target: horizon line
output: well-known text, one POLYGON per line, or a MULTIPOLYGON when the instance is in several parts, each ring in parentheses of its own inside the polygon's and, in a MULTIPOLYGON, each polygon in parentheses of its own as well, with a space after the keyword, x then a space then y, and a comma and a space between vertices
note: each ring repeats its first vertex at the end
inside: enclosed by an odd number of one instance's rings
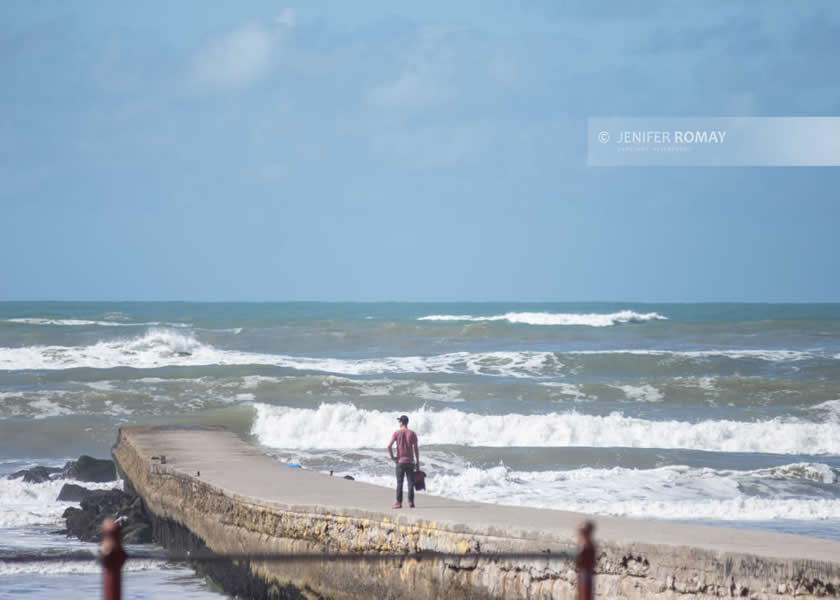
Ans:
POLYGON ((118 299, 0 299, 0 304, 21 303, 136 303, 161 304, 165 303, 198 304, 359 304, 650 304, 668 304, 681 305, 704 304, 761 304, 765 305, 782 304, 816 305, 823 304, 840 304, 840 300, 659 300, 555 300, 357 300, 314 300, 310 299, 298 300, 238 300, 222 299, 206 300, 184 299, 156 299, 152 300, 118 299))

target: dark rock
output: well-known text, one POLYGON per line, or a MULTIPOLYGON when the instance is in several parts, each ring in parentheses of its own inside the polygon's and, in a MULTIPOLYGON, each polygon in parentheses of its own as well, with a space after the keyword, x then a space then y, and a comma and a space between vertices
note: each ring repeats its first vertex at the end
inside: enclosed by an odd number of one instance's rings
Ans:
POLYGON ((90 541, 97 542, 102 540, 101 523, 105 517, 117 517, 121 503, 128 502, 130 497, 120 490, 96 490, 81 500, 81 508, 70 507, 64 511, 63 516, 65 518, 68 535, 78 538, 83 541, 90 541))
POLYGON ((67 501, 78 502, 90 495, 96 492, 96 490, 92 490, 84 487, 73 484, 64 484, 61 489, 56 501, 67 501))
POLYGON ((146 522, 130 522, 123 525, 122 532, 122 542, 125 544, 144 544, 153 542, 153 530, 151 524, 146 522))
POLYGON ((106 482, 115 481, 117 477, 115 464, 112 460, 104 459, 97 459, 83 454, 77 461, 71 461, 66 464, 63 470, 63 474, 65 477, 87 482, 106 482))
POLYGON ((350 475, 345 475, 343 478, 347 480, 355 481, 354 480, 356 479, 350 475))
POLYGON ((27 483, 40 483, 49 481, 53 479, 70 478, 86 482, 108 482, 117 480, 116 466, 113 461, 106 459, 97 459, 83 454, 78 460, 67 462, 63 468, 39 466, 19 471, 8 475, 8 479, 22 479, 27 483))
POLYGON ((138 496, 126 493, 121 490, 86 490, 90 493, 80 501, 80 508, 71 507, 66 509, 62 516, 65 518, 67 535, 79 538, 84 541, 98 542, 102 540, 101 523, 107 517, 120 519, 123 530, 123 539, 125 543, 147 543, 152 541, 152 529, 150 520, 143 506, 142 499, 138 496))
POLYGON ((51 475, 62 472, 62 468, 37 466, 35 467, 15 472, 8 476, 8 479, 17 479, 22 478, 25 483, 43 483, 51 480, 51 475))
POLYGON ((110 490, 92 490, 92 493, 80 501, 82 510, 93 510, 104 515, 117 516, 121 507, 128 506, 134 501, 135 497, 119 489, 112 489, 110 490))
POLYGON ((101 541, 101 536, 95 531, 98 525, 92 522, 92 516, 79 508, 73 507, 69 507, 63 512, 62 516, 65 520, 67 526, 66 531, 68 537, 76 537, 83 541, 101 541))

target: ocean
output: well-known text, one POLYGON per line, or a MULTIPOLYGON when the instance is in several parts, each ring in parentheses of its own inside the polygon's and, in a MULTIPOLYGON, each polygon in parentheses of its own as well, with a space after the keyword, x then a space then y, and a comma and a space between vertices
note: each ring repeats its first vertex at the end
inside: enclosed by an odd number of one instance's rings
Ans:
MULTIPOLYGON (((221 424, 280 460, 381 485, 383 510, 392 504, 393 467, 384 449, 400 414, 408 414, 419 439, 429 492, 464 499, 632 517, 684 521, 787 532, 840 540, 840 304, 424 303, 144 303, 0 302, 0 475, 34 464, 60 464, 83 453, 107 457, 120 425, 176 423, 221 424)), ((55 534, 65 504, 54 501, 62 482, 31 484, 0 478, 0 551, 50 551, 93 547, 55 534)), ((96 565, 0 563, 0 597, 87 598, 99 588, 96 565)), ((183 566, 149 561, 131 565, 125 584, 138 599, 175 595, 198 599, 223 597, 183 566)))

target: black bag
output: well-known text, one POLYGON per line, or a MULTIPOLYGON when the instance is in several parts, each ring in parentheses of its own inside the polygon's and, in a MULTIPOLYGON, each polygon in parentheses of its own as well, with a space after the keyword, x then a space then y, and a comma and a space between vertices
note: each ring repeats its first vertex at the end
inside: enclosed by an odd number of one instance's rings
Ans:
POLYGON ((426 475, 423 471, 418 470, 413 473, 415 490, 422 491, 426 489, 425 481, 426 475))

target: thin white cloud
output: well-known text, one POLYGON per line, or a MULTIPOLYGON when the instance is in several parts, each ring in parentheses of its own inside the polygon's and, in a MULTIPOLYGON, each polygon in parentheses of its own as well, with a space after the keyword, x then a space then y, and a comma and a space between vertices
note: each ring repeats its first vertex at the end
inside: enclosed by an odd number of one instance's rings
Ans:
POLYGON ((400 127, 383 129, 372 133, 370 140, 372 151, 386 160, 393 161, 411 169, 432 169, 453 167, 467 163, 482 155, 494 142, 494 133, 482 123, 463 123, 456 125, 426 127, 421 129, 400 127))
POLYGON ((285 26, 290 28, 295 26, 296 22, 296 14, 293 8, 285 8, 275 19, 276 24, 285 26))
POLYGON ((251 25, 230 32, 202 52, 196 57, 194 65, 194 77, 199 83, 219 87, 243 87, 263 77, 269 69, 272 50, 272 34, 261 26, 251 25))
POLYGON ((401 59, 404 68, 395 79, 383 82, 368 91, 367 100, 372 104, 380 108, 399 108, 414 109, 435 108, 453 101, 457 96, 457 57, 451 46, 448 36, 456 30, 446 28, 430 28, 422 30, 412 46, 407 49, 401 59))
POLYGON ((404 71, 395 81, 382 84, 372 89, 369 95, 369 100, 375 105, 381 107, 400 108, 424 108, 442 105, 449 101, 455 94, 447 82, 442 81, 433 74, 424 69, 404 71))

